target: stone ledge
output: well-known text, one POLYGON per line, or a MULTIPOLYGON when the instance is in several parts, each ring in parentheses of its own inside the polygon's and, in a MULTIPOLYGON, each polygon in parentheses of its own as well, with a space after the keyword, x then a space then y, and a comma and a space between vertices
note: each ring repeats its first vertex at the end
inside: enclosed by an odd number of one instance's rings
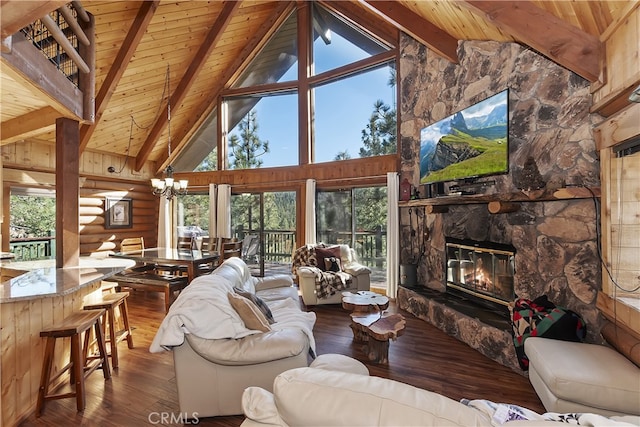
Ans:
MULTIPOLYGON (((485 356, 498 363, 513 370, 521 375, 526 376, 526 372, 522 371, 518 363, 513 342, 511 330, 497 325, 493 326, 483 322, 477 318, 471 317, 456 310, 434 299, 410 289, 401 286, 398 290, 397 301, 399 308, 429 323, 453 337, 465 343, 485 356)), ((509 325, 509 319, 504 319, 504 325, 509 325)))

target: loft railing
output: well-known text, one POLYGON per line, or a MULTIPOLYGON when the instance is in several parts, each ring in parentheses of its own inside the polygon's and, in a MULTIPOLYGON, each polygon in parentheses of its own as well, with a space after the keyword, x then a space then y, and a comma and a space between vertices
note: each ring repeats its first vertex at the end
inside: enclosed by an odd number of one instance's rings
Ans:
MULTIPOLYGON (((38 20, 21 30, 22 32, 43 55, 52 63, 77 87, 79 83, 78 68, 77 64, 73 61, 62 45, 57 41, 52 32, 45 23, 45 20, 49 25, 52 21, 68 42, 67 48, 77 52, 78 48, 78 38, 61 12, 57 10, 48 15, 44 18, 38 20)), ((75 21, 77 14, 74 9, 70 9, 72 14, 75 21)))
POLYGON ((74 114, 87 123, 92 123, 95 119, 95 22, 93 16, 86 11, 78 1, 73 1, 43 16, 34 22, 20 29, 9 28, 12 32, 7 37, 3 28, 3 47, 2 56, 5 61, 27 80, 47 94, 71 114, 74 114), (56 75, 56 70, 49 67, 48 62, 52 63, 71 83, 67 86, 65 80, 56 75), (43 55, 44 59, 33 54, 32 50, 39 50, 43 55))

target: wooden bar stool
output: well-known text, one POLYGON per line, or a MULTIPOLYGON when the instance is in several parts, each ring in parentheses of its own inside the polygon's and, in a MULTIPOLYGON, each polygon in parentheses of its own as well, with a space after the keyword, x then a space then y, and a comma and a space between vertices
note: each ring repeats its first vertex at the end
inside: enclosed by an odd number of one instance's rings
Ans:
POLYGON ((46 400, 75 397, 78 411, 84 410, 86 400, 84 379, 96 369, 101 366, 105 380, 111 377, 101 319, 105 315, 105 310, 87 310, 73 313, 61 322, 41 331, 39 336, 47 338, 46 342, 44 358, 36 409, 36 417, 40 416, 44 408, 44 404, 46 400), (54 356, 56 339, 70 337, 71 341, 70 362, 64 367, 51 379, 51 373, 54 356), (91 327, 94 327, 97 341, 101 357, 86 364, 81 346, 81 333, 89 334, 91 327), (73 391, 67 393, 49 394, 49 385, 59 378, 66 370, 70 370, 71 384, 75 384, 73 391))
MULTIPOLYGON (((118 353, 117 344, 126 338, 128 347, 130 349, 134 348, 133 340, 128 315, 127 302, 128 292, 104 293, 100 300, 83 306, 83 310, 92 310, 101 309, 105 310, 105 315, 103 323, 108 331, 108 339, 105 341, 110 344, 110 353, 107 355, 111 357, 113 370, 118 368, 118 353), (116 308, 119 309, 120 316, 122 320, 123 329, 118 330, 115 313, 116 308)), ((88 352, 89 344, 89 334, 85 334, 84 350, 88 352)), ((85 353, 86 358, 91 359, 100 356, 89 356, 85 353)))

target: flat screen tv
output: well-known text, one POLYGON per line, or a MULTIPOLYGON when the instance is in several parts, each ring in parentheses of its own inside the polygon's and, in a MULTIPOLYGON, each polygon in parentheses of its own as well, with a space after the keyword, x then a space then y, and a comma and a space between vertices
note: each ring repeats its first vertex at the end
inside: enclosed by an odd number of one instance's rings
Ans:
POLYGON ((426 127, 421 130, 420 161, 420 183, 428 183, 462 180, 497 174, 508 173, 509 168, 508 129, 508 88, 490 97, 426 127))

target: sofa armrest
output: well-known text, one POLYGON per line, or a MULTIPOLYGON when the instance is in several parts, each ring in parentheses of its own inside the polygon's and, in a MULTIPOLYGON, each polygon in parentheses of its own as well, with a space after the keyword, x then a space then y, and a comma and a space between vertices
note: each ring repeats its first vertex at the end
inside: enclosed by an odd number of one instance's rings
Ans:
POLYGON ((359 276, 365 274, 370 274, 371 272, 370 268, 356 262, 354 262, 346 266, 345 265, 344 271, 352 275, 353 276, 359 276))
POLYGON ((236 339, 204 339, 191 334, 186 335, 186 340, 193 350, 203 358, 211 362, 221 365, 241 366, 268 362, 295 356, 303 352, 308 352, 310 346, 309 337, 299 328, 292 327, 268 332, 255 334, 236 339))
POLYGON ((258 291, 275 288, 282 287, 288 287, 293 286, 293 280, 291 275, 285 274, 279 274, 277 275, 269 276, 261 278, 257 278, 255 285, 255 290, 258 291))
POLYGON ((297 274, 299 277, 308 278, 314 278, 315 280, 316 275, 322 271, 319 268, 311 266, 302 266, 297 268, 297 274))

